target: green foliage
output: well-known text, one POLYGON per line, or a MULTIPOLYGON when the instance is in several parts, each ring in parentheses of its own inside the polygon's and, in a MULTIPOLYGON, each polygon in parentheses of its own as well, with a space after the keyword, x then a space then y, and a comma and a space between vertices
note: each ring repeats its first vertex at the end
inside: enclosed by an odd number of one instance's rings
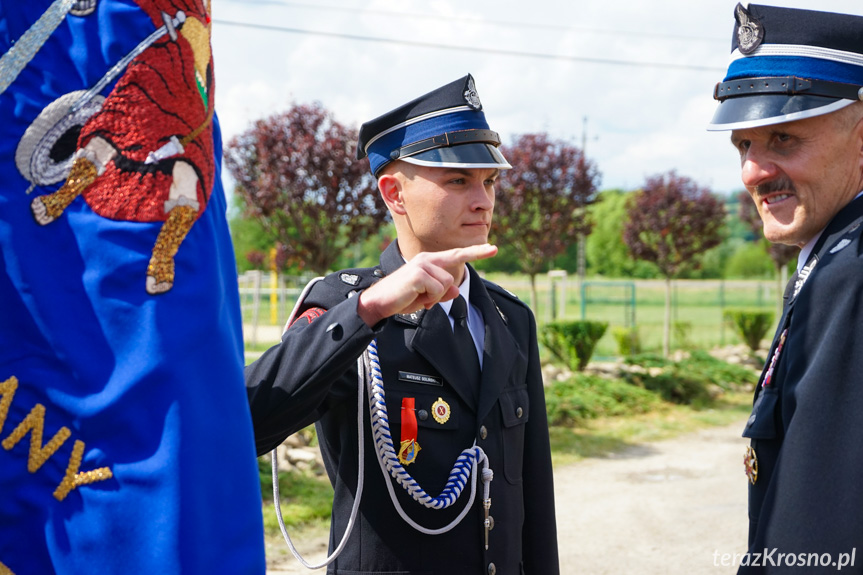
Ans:
POLYGON ((620 277, 635 278, 656 278, 661 277, 658 269, 654 264, 633 259, 623 240, 623 226, 626 216, 626 200, 631 194, 621 190, 607 190, 600 193, 597 203, 589 207, 590 220, 595 221, 593 230, 586 240, 586 257, 590 273, 612 278, 620 277))
POLYGON ((772 278, 775 274, 775 265, 761 243, 747 243, 738 246, 727 262, 725 270, 725 278, 757 279, 772 278))
POLYGON ((246 257, 252 253, 268 254, 275 243, 257 220, 243 216, 246 204, 241 194, 235 193, 233 197, 234 209, 230 210, 234 213, 229 222, 230 232, 234 250, 238 274, 254 269, 261 269, 260 265, 256 265, 246 257))
POLYGON ((598 341, 604 334, 608 327, 608 322, 586 321, 568 321, 564 322, 551 322, 542 327, 540 334, 542 343, 556 358, 575 371, 583 371, 590 359, 598 341))
POLYGON ((716 359, 704 352, 693 352, 688 359, 676 363, 650 354, 629 358, 624 362, 631 365, 640 365, 644 370, 635 370, 627 372, 624 379, 634 385, 656 392, 665 400, 680 404, 705 405, 711 401, 711 385, 727 390, 753 383, 758 378, 755 372, 747 368, 731 365, 716 359))
POLYGON ((767 311, 754 311, 739 309, 729 309, 724 312, 724 316, 733 326, 736 332, 744 342, 753 352, 759 349, 761 340, 763 339, 772 325, 775 317, 773 312, 767 311))
POLYGON ((679 370, 696 374, 706 382, 714 384, 725 390, 731 390, 738 386, 756 383, 759 377, 757 373, 749 368, 738 365, 731 364, 713 357, 709 353, 702 351, 693 351, 688 358, 676 363, 679 370))
POLYGON ((470 263, 475 269, 489 273, 502 273, 513 274, 521 272, 521 263, 519 258, 519 254, 515 247, 506 243, 498 243, 498 253, 494 257, 470 263))
POLYGON ((628 328, 621 326, 617 326, 612 329, 612 334, 616 342, 618 351, 618 355, 625 357, 641 353, 641 344, 637 327, 628 328))
MULTIPOLYGON (((327 478, 297 471, 279 473, 279 486, 283 519, 288 526, 295 526, 317 520, 329 518, 332 508, 333 490, 327 478)), ((270 455, 257 458, 262 492, 265 508, 272 508, 272 473, 270 463, 270 455)), ((268 510, 264 515, 264 526, 267 533, 279 532, 278 522, 274 512, 268 510)))
POLYGON ((576 374, 571 378, 562 382, 556 382, 545 389, 546 407, 550 425, 572 425, 603 416, 615 416, 648 412, 662 402, 657 394, 628 384, 620 380, 614 380, 583 374, 576 374))
POLYGON ((647 368, 654 368, 658 367, 663 368, 673 364, 673 362, 656 353, 650 353, 648 352, 635 355, 624 359, 624 363, 630 365, 638 365, 647 368))
POLYGON ((684 321, 674 321, 672 327, 674 340, 678 348, 685 349, 691 349, 692 347, 691 339, 692 331, 692 322, 684 321))

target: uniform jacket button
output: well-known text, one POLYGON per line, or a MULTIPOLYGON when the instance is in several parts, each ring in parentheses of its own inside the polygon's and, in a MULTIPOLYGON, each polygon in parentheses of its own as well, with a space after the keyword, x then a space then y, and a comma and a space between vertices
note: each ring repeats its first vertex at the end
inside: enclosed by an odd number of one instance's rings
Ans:
POLYGON ((518 407, 516 410, 516 414, 517 418, 521 418, 522 417, 524 412, 522 407, 518 407))
POLYGON ((490 563, 488 566, 488 575, 496 575, 496 567, 494 563, 490 563))
POLYGON ((425 409, 421 409, 417 411, 418 420, 425 421, 427 420, 429 416, 429 412, 425 409))
POLYGON ((485 439, 487 438, 488 432, 487 428, 483 425, 482 427, 481 425, 479 432, 480 438, 484 440, 485 439))

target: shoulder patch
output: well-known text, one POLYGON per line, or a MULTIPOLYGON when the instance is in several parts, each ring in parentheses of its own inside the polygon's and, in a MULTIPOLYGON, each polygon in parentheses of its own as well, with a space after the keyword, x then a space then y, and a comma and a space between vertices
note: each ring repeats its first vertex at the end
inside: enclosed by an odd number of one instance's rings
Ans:
POLYGON ((304 313, 297 317, 291 325, 291 327, 301 320, 305 319, 309 325, 316 319, 322 316, 327 310, 319 307, 312 307, 314 308, 307 309, 304 313))

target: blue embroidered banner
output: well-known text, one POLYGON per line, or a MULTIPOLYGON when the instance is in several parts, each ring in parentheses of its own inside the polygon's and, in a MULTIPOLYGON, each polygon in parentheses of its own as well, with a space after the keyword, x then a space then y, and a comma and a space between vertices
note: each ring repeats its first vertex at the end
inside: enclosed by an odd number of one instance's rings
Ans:
POLYGON ((235 264, 227 230, 225 200, 219 177, 221 145, 214 107, 208 0, 0 0, 0 233, 0 573, 264 573, 260 488, 242 373, 243 353, 235 264))

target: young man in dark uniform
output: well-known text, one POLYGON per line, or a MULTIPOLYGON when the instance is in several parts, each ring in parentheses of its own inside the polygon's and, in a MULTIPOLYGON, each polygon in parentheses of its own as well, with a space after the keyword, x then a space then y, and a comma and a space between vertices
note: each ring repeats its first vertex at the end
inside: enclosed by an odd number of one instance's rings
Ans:
POLYGON ((530 309, 513 295, 480 277, 466 262, 494 255, 496 248, 487 244, 499 171, 510 167, 499 151, 500 137, 488 127, 472 77, 467 75, 361 126, 359 156, 368 156, 381 193, 393 216, 398 238, 382 253, 379 267, 338 271, 312 286, 296 319, 278 344, 245 371, 259 455, 273 449, 290 434, 315 420, 325 463, 335 490, 330 548, 335 549, 347 527, 358 488, 358 467, 364 463, 358 518, 343 553, 330 565, 328 573, 345 574, 555 575, 559 572, 549 439, 534 317, 530 309), (363 458, 359 459, 357 418, 362 416, 363 458))
POLYGON ((732 42, 732 60, 725 80, 716 87, 715 96, 720 102, 709 130, 731 130, 731 141, 741 156, 742 179, 763 220, 765 237, 770 241, 802 247, 797 272, 786 289, 784 310, 756 391, 753 411, 742 435, 752 439, 744 459, 749 483, 749 553, 741 562, 740 573, 783 572, 863 572, 863 520, 863 304, 863 245, 860 240, 863 220, 863 74, 863 17, 749 4, 735 8, 736 25, 732 42))

